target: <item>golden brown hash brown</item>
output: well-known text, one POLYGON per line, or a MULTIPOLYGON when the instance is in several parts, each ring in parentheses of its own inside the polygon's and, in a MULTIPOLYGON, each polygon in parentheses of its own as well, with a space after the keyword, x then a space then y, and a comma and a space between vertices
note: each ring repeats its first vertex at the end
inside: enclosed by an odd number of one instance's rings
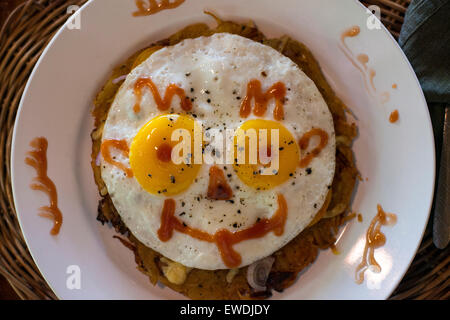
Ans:
POLYGON ((152 284, 159 282, 192 299, 263 299, 271 296, 272 290, 281 291, 294 283, 300 272, 315 260, 320 249, 326 249, 333 246, 338 228, 347 220, 345 216, 350 203, 358 172, 355 166, 351 144, 357 133, 356 125, 347 122, 345 113, 346 107, 333 91, 325 79, 318 63, 306 46, 286 36, 275 39, 267 39, 253 23, 241 24, 221 20, 214 16, 218 24, 213 30, 205 24, 190 25, 166 39, 153 44, 133 55, 121 65, 114 69, 110 78, 96 97, 93 113, 95 120, 95 129, 92 133, 93 148, 91 162, 95 177, 102 199, 99 204, 98 219, 101 223, 110 222, 116 231, 127 236, 133 249, 138 268, 149 277, 152 284), (266 291, 257 293, 252 290, 246 280, 247 267, 240 268, 230 283, 225 279, 230 270, 218 270, 212 271, 196 269, 190 271, 184 283, 179 285, 169 282, 162 272, 162 255, 141 243, 132 236, 116 211, 102 179, 100 167, 95 164, 100 148, 103 125, 107 117, 108 111, 121 83, 113 83, 114 79, 126 74, 160 48, 173 45, 185 39, 211 35, 220 32, 226 32, 240 35, 272 47, 295 62, 316 85, 327 103, 333 117, 336 135, 336 168, 333 182, 327 200, 311 224, 288 244, 274 253, 275 261, 269 276, 266 291))

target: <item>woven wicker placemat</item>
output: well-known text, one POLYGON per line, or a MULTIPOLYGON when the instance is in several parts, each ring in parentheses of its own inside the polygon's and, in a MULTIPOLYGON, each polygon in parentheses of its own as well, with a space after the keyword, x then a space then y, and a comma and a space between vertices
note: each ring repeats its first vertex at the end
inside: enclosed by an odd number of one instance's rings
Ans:
MULTIPOLYGON (((57 299, 44 280, 29 253, 17 220, 12 194, 10 178, 10 151, 13 126, 19 102, 28 78, 36 62, 49 41, 68 17, 67 8, 71 5, 82 5, 86 0, 25 0, 10 15, 0 30, 0 162, 0 274, 6 278, 22 299, 57 299)), ((450 283, 450 263, 449 248, 440 251, 432 244, 431 225, 429 222, 424 238, 413 262, 404 278, 391 297, 391 299, 449 299, 450 283)), ((373 1, 361 1, 366 5, 374 4, 380 7, 382 21, 396 39, 398 37, 409 0, 371 0, 373 1)))

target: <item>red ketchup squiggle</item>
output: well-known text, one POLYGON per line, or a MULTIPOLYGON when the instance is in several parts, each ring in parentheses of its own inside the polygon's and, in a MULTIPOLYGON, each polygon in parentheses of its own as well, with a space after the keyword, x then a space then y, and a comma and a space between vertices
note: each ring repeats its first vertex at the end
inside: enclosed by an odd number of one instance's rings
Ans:
POLYGON ((40 208, 41 211, 39 215, 53 220, 54 224, 50 232, 52 236, 59 233, 63 220, 62 214, 58 206, 58 200, 56 187, 52 180, 47 176, 47 153, 48 143, 47 139, 43 137, 39 137, 34 139, 29 145, 34 149, 26 154, 29 156, 25 158, 25 163, 33 167, 37 171, 37 176, 33 179, 34 183, 29 186, 34 190, 42 191, 48 195, 50 202, 49 206, 44 206, 40 208))
POLYGON ((240 254, 233 249, 233 245, 246 240, 260 238, 273 231, 276 236, 280 236, 284 233, 284 228, 287 217, 287 203, 283 195, 278 194, 278 209, 270 219, 265 218, 261 219, 249 228, 235 232, 222 229, 218 231, 213 235, 203 231, 190 227, 175 217, 175 209, 176 205, 175 200, 171 199, 165 200, 161 217, 161 224, 158 232, 158 236, 161 241, 165 242, 170 240, 173 234, 174 230, 188 235, 196 239, 216 244, 219 250, 223 261, 226 266, 230 268, 238 267, 242 261, 240 254))

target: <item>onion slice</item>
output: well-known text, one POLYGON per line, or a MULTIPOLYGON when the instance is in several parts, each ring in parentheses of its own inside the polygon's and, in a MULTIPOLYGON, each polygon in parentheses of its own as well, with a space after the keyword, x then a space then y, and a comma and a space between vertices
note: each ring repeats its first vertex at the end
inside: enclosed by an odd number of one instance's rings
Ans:
POLYGON ((101 152, 99 151, 97 155, 96 160, 95 162, 96 166, 100 166, 101 162, 101 152))
POLYGON ((266 283, 273 264, 276 259, 270 256, 255 262, 248 267, 247 276, 247 280, 249 284, 256 292, 265 291, 266 289, 266 283))
POLYGON ((126 79, 126 78, 128 74, 127 74, 120 76, 112 80, 112 83, 115 84, 116 84, 121 81, 126 79))

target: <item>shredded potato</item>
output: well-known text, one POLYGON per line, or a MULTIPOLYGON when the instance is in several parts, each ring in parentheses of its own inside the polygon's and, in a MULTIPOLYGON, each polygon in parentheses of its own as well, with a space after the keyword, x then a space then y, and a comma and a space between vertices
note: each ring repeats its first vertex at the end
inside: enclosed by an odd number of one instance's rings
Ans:
POLYGON ((230 269, 228 273, 227 274, 226 279, 228 283, 232 283, 232 282, 234 278, 239 272, 239 268, 234 268, 236 269, 230 269))
POLYGON ((135 246, 134 251, 139 270, 148 275, 152 284, 160 282, 192 299, 261 299, 270 297, 272 290, 281 291, 294 283, 299 273, 316 259, 319 249, 326 249, 333 246, 339 226, 346 222, 345 215, 348 211, 358 172, 355 166, 351 147, 351 143, 356 136, 357 130, 355 124, 348 123, 345 112, 347 108, 335 94, 325 79, 317 62, 306 46, 286 36, 276 39, 267 39, 252 23, 242 24, 222 20, 208 12, 219 23, 213 30, 205 24, 195 24, 188 26, 166 39, 153 44, 137 53, 112 71, 111 76, 95 99, 93 113, 96 128, 92 135, 93 146, 92 151, 92 165, 94 177, 102 196, 99 206, 97 219, 103 223, 108 222, 112 224, 118 233, 128 234, 129 239, 135 246), (246 280, 247 267, 234 270, 218 270, 212 271, 196 269, 189 270, 185 267, 168 260, 160 254, 144 245, 131 235, 116 211, 108 194, 104 194, 106 189, 100 173, 100 167, 96 165, 96 158, 100 149, 101 137, 101 129, 106 119, 108 111, 121 82, 113 83, 114 79, 127 74, 156 51, 165 46, 173 45, 185 39, 211 35, 220 32, 226 32, 240 35, 272 47, 291 59, 313 80, 328 105, 333 117, 337 140, 335 176, 325 203, 311 224, 293 240, 273 254, 275 260, 267 284, 267 292, 253 293, 246 280))

